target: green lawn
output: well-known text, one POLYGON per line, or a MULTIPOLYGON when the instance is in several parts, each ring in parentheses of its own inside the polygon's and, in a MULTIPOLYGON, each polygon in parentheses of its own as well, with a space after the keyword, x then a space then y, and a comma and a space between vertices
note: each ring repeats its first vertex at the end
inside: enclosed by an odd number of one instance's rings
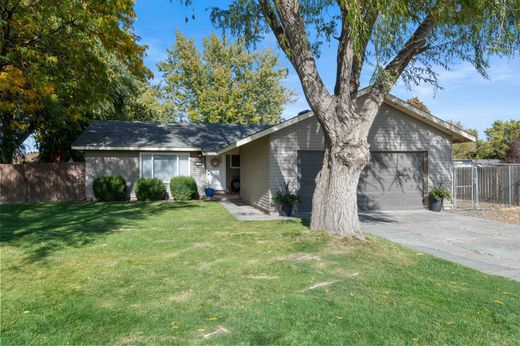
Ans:
POLYGON ((162 343, 289 344, 520 344, 520 283, 484 274, 394 245, 380 239, 370 237, 365 241, 332 238, 322 233, 309 232, 305 226, 295 221, 259 222, 237 222, 217 202, 162 203, 66 203, 0 206, 1 256, 1 344, 157 344, 162 343), (203 338, 221 326, 229 332, 203 338), (325 286, 309 289, 313 285, 327 282, 325 286))

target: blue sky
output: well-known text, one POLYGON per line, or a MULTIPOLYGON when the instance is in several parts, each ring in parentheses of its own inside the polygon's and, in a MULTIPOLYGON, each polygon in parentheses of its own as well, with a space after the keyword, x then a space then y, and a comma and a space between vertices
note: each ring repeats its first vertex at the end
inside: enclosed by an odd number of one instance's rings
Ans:
MULTIPOLYGON (((520 57, 514 60, 504 59, 493 59, 489 70, 490 80, 483 79, 469 64, 462 64, 454 67, 452 71, 439 71, 440 75, 439 80, 443 90, 438 90, 436 94, 430 85, 420 85, 408 91, 404 85, 397 84, 391 92, 404 100, 416 95, 424 101, 432 113, 444 119, 460 120, 465 126, 478 129, 482 137, 484 128, 489 127, 494 120, 520 119, 520 57)), ((135 32, 148 47, 145 63, 154 73, 156 83, 162 79, 155 65, 166 57, 166 50, 174 43, 174 34, 177 29, 200 44, 203 37, 218 31, 210 24, 208 7, 217 2, 198 0, 194 8, 185 8, 175 1, 163 0, 137 0, 136 7, 137 19, 135 23, 135 32), (190 18, 195 13, 195 20, 185 21, 186 16, 190 18)), ((284 118, 294 117, 301 110, 309 108, 303 96, 298 78, 288 61, 280 50, 281 61, 289 68, 289 74, 285 82, 286 86, 296 91, 299 99, 294 103, 289 104, 283 114, 284 118)), ((324 47, 318 66, 323 79, 329 88, 333 86, 335 74, 335 47, 324 47)), ((259 47, 276 47, 275 38, 269 35, 259 47)))

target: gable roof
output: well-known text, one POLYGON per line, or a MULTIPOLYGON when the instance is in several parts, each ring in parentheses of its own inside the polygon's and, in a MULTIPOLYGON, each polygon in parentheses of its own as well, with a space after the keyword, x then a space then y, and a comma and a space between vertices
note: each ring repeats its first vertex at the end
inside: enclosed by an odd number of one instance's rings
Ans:
POLYGON ((76 140, 72 145, 72 149, 79 150, 130 150, 153 151, 191 151, 214 152, 240 139, 271 126, 269 125, 210 124, 178 123, 162 123, 131 121, 103 121, 99 120, 92 123, 76 140))
MULTIPOLYGON (((450 135, 453 143, 473 142, 476 141, 476 137, 461 129, 437 117, 430 113, 423 111, 409 103, 390 94, 385 97, 384 103, 393 107, 441 131, 450 135)), ((306 113, 301 113, 297 116, 281 123, 270 127, 232 143, 218 151, 217 154, 221 154, 231 149, 238 147, 287 127, 291 126, 299 122, 314 116, 313 112, 307 111, 306 113)), ((362 97, 367 94, 368 88, 365 88, 358 93, 358 97, 362 97)))
MULTIPOLYGON (((129 150, 152 151, 201 151, 205 155, 219 155, 227 151, 268 135, 314 116, 310 110, 301 113, 297 116, 276 125, 222 124, 166 123, 143 122, 137 121, 94 121, 76 140, 71 147, 75 150, 129 150)), ((384 102, 389 105, 451 136, 453 143, 469 142, 477 140, 474 136, 459 128, 392 95, 386 95, 384 102)), ((367 92, 366 88, 359 92, 358 97, 363 97, 367 92)))

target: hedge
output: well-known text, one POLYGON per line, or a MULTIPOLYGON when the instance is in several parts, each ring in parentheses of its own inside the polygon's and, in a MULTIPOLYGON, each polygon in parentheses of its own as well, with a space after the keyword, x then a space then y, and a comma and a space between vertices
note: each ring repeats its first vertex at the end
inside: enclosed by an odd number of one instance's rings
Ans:
POLYGON ((137 200, 142 201, 153 201, 162 200, 166 198, 166 191, 163 183, 160 179, 156 178, 141 178, 136 181, 136 187, 135 191, 137 200))
POLYGON ((180 176, 174 177, 170 180, 170 191, 173 198, 178 201, 184 201, 189 200, 195 197, 197 193, 197 187, 196 182, 194 178, 189 176, 180 176))
POLYGON ((94 180, 93 185, 93 190, 95 198, 99 201, 123 201, 127 200, 126 189, 126 182, 121 176, 115 175, 113 176, 106 176, 98 177, 94 180))

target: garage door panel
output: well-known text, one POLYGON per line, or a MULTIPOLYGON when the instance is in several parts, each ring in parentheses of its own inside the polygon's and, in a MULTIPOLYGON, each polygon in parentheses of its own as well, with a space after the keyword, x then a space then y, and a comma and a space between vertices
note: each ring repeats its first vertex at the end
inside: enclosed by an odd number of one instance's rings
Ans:
MULTIPOLYGON (((373 152, 369 163, 360 176, 360 182, 358 186, 358 205, 360 210, 422 209, 424 177, 423 152, 373 152)), ((321 168, 321 163, 323 159, 323 152, 309 151, 299 151, 298 156, 298 165, 300 189, 299 193, 302 197, 301 212, 310 212, 312 205, 312 196, 315 184, 315 177, 321 168)))

